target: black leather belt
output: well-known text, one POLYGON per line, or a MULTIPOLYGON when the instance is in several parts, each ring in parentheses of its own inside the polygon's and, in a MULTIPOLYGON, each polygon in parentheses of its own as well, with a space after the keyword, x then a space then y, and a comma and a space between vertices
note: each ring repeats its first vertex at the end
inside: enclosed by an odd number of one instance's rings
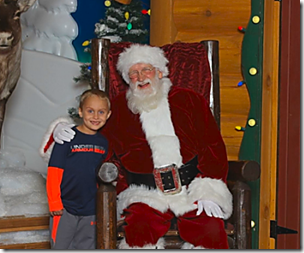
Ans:
MULTIPOLYGON (((182 186, 183 185, 188 185, 196 176, 200 171, 197 168, 198 161, 197 156, 196 156, 183 165, 179 168, 178 167, 178 171, 182 186)), ((155 180, 153 174, 136 173, 130 172, 126 170, 127 172, 127 182, 130 186, 132 184, 139 185, 145 185, 151 188, 156 188, 155 180)), ((169 189, 174 185, 172 171, 168 171, 170 172, 162 173, 162 182, 164 186, 164 189, 169 189)))

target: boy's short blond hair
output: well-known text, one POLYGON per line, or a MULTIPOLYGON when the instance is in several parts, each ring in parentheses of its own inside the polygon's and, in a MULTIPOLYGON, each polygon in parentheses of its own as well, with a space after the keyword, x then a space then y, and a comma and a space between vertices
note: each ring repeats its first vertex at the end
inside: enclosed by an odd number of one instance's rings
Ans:
POLYGON ((95 95, 102 99, 103 99, 107 100, 108 106, 110 111, 111 105, 110 100, 108 94, 105 92, 101 90, 97 89, 90 89, 85 91, 81 94, 81 95, 79 99, 79 108, 82 108, 83 105, 85 100, 89 97, 93 95, 95 95))

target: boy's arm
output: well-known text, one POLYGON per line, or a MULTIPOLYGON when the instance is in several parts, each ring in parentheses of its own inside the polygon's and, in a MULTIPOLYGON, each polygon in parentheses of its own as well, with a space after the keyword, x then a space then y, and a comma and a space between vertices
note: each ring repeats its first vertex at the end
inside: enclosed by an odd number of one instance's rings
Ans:
POLYGON ((67 155, 69 148, 69 144, 67 143, 61 145, 56 143, 53 148, 48 166, 46 185, 46 188, 49 206, 49 210, 50 212, 62 210, 64 208, 62 203, 61 196, 61 184, 63 176, 64 170, 64 166, 66 162, 67 155))
POLYGON ((51 212, 61 210, 63 209, 63 206, 61 198, 61 192, 60 187, 64 170, 57 167, 55 167, 49 166, 48 168, 46 184, 47 198, 48 196, 49 211, 51 212))

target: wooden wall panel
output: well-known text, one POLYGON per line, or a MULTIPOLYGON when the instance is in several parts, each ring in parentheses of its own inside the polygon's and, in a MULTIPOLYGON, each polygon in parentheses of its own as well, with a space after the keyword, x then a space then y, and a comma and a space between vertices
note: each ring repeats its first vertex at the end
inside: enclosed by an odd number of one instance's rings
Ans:
POLYGON ((158 0, 151 0, 150 5, 150 9, 155 11, 151 11, 151 21, 153 18, 153 25, 151 25, 150 29, 150 44, 160 46, 166 44, 171 43, 175 41, 176 33, 177 32, 173 21, 173 0, 168 0, 164 1, 158 0), (152 38, 151 34, 153 34, 152 38), (153 31, 151 31, 152 28, 153 31))
POLYGON ((151 0, 150 39, 150 44, 160 46, 177 41, 188 42, 197 42, 203 40, 218 40, 220 53, 220 89, 221 111, 221 124, 222 134, 226 145, 229 160, 237 160, 243 133, 235 130, 235 125, 245 126, 250 106, 249 97, 245 86, 237 87, 238 82, 242 80, 241 69, 241 49, 243 36, 242 32, 238 31, 239 26, 246 27, 250 18, 251 10, 251 0, 180 0, 151 0))
POLYGON ((271 230, 269 225, 271 220, 276 220, 276 211, 277 159, 278 110, 279 94, 278 80, 279 74, 279 39, 280 2, 276 1, 265 1, 264 8, 264 18, 265 16, 264 26, 263 61, 263 75, 262 98, 261 143, 261 168, 260 191, 262 194, 260 195, 259 232, 259 249, 275 249, 275 240, 270 237, 271 230))
POLYGON ((277 217, 278 225, 284 227, 298 231, 298 234, 284 234, 278 235, 277 242, 277 249, 303 249, 303 164, 302 159, 303 146, 301 146, 303 133, 302 117, 303 113, 302 109, 303 101, 302 93, 303 91, 303 82, 301 77, 302 71, 301 53, 303 21, 302 17, 303 5, 299 1, 289 0, 285 0, 281 2, 282 7, 281 12, 280 29, 281 33, 280 54, 281 59, 280 64, 279 117, 278 163, 277 206, 277 217))
POLYGON ((231 33, 235 32, 236 28, 240 25, 246 26, 249 18, 249 12, 247 12, 250 5, 250 1, 245 1, 207 0, 175 0, 173 8, 174 8, 174 22, 178 32, 183 30, 194 31, 192 30, 203 32, 210 34, 214 33, 215 34, 219 32, 223 34, 231 33), (247 6, 246 3, 249 3, 247 6))

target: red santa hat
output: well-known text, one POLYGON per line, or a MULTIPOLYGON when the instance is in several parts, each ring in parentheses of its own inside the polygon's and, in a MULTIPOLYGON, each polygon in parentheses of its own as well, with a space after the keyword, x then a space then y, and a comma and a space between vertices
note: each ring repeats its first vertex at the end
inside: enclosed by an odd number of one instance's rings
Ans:
POLYGON ((147 45, 136 44, 132 44, 130 47, 125 49, 119 56, 117 66, 118 71, 122 74, 123 79, 129 84, 130 80, 128 74, 130 67, 135 64, 139 63, 143 63, 150 64, 156 68, 161 71, 164 77, 168 76, 169 72, 167 67, 168 59, 166 58, 162 49, 158 47, 154 47, 147 45))

